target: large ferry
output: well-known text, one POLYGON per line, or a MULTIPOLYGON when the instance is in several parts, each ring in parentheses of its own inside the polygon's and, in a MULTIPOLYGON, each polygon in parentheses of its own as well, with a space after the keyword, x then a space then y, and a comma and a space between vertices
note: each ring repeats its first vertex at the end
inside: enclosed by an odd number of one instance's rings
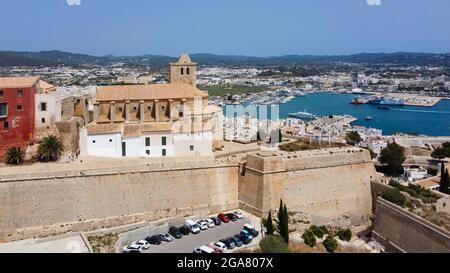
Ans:
POLYGON ((404 100, 400 98, 394 98, 382 97, 378 97, 368 101, 368 104, 380 105, 393 106, 403 106, 404 104, 404 100))
POLYGON ((307 112, 296 112, 294 113, 290 113, 288 114, 290 118, 291 117, 301 119, 315 119, 318 117, 312 114, 307 112))

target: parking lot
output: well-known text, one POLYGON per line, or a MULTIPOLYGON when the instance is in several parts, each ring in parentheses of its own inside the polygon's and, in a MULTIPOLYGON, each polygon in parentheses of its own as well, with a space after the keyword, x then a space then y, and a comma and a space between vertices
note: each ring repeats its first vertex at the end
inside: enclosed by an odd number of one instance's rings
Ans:
POLYGON ((207 245, 212 242, 218 241, 227 237, 232 236, 239 234, 243 226, 252 222, 247 218, 245 217, 234 222, 224 223, 223 222, 220 226, 216 226, 202 231, 198 234, 191 234, 184 236, 180 239, 176 239, 174 238, 172 242, 163 242, 159 245, 151 245, 148 250, 143 250, 142 253, 192 253, 194 248, 204 245, 207 245))

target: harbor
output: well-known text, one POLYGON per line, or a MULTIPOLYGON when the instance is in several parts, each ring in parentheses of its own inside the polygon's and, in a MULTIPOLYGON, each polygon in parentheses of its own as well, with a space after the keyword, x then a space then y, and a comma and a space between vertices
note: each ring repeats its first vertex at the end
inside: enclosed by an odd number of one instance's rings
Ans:
MULTIPOLYGON (((381 129, 384 135, 389 135, 397 133, 401 133, 420 134, 432 136, 443 136, 450 135, 450 100, 435 100, 432 106, 425 107, 421 106, 412 106, 405 104, 402 106, 390 106, 370 104, 366 103, 360 104, 351 104, 349 103, 357 97, 367 97, 362 95, 349 93, 342 93, 336 94, 329 92, 309 92, 304 96, 298 96, 284 103, 278 103, 279 109, 279 118, 284 119, 288 118, 290 114, 301 112, 305 112, 317 117, 332 115, 347 115, 357 118, 352 124, 354 125, 381 129)), ((263 94, 252 94, 253 98, 242 103, 245 106, 252 105, 257 105, 258 100, 270 102, 269 97, 273 100, 282 100, 282 97, 274 97, 263 94)))

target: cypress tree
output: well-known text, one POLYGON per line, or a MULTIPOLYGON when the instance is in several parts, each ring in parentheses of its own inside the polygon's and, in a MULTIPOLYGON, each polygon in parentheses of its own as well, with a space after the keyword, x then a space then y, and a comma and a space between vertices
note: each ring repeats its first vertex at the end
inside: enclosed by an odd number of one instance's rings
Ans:
MULTIPOLYGON (((442 169, 441 173, 440 188, 439 187, 440 191, 441 192, 446 194, 450 194, 450 176, 448 170, 445 170, 445 173, 442 169)), ((444 167, 443 169, 445 169, 444 167)))
POLYGON ((282 236, 286 243, 289 243, 289 220, 287 208, 285 203, 284 205, 283 212, 283 219, 282 232, 280 232, 281 237, 282 236))
POLYGON ((283 202, 281 198, 280 200, 280 204, 279 209, 277 214, 278 222, 278 229, 281 235, 281 232, 282 228, 281 228, 283 224, 283 202))
POLYGON ((266 229, 267 229, 266 233, 269 235, 273 235, 274 231, 273 223, 271 213, 271 211, 269 211, 269 212, 266 225, 266 229))

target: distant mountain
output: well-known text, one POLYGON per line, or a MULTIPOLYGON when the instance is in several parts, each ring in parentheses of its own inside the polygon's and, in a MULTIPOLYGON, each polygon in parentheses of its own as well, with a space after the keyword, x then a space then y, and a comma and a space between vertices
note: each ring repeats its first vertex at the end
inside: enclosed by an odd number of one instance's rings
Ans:
MULTIPOLYGON (((450 53, 445 54, 425 53, 415 53, 399 52, 397 53, 365 53, 349 55, 293 55, 265 57, 257 57, 234 55, 218 55, 201 53, 195 54, 191 54, 191 58, 200 65, 215 66, 267 66, 297 64, 314 64, 343 62, 350 63, 357 63, 380 64, 387 63, 413 65, 439 65, 450 66, 450 53)), ((126 56, 94 56, 83 54, 77 54, 59 51, 23 52, 0 51, 0 66, 54 66, 63 64, 73 66, 108 65, 119 63, 123 63, 127 65, 149 66, 155 68, 163 68, 167 67, 167 63, 176 61, 177 57, 158 55, 126 56)))

